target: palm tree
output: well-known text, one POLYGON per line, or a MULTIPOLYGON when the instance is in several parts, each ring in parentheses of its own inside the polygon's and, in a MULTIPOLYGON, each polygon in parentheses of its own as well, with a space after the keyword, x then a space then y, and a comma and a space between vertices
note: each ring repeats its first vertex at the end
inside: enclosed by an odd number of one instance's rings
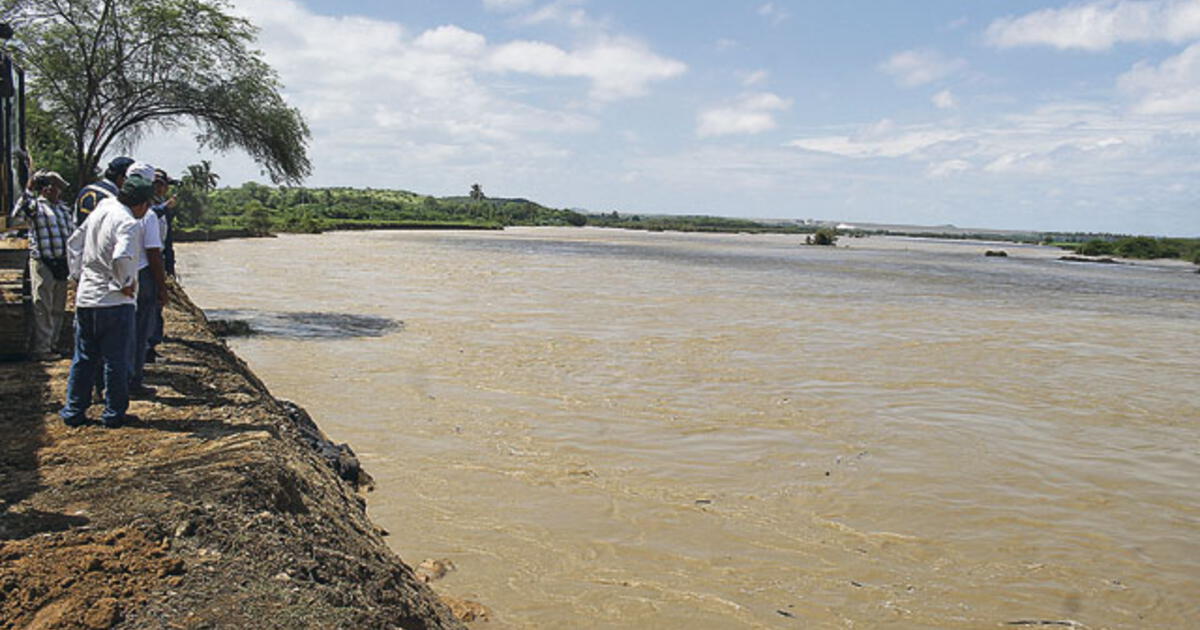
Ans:
POLYGON ((188 173, 183 176, 182 181, 183 185, 192 187, 199 192, 206 194, 215 190, 220 176, 213 172, 210 160, 203 160, 198 164, 192 164, 187 167, 188 173))

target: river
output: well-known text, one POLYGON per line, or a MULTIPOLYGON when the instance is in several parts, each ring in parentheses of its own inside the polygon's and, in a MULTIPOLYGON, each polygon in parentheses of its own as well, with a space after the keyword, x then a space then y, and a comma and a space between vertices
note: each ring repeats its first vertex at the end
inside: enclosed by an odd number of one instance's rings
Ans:
POLYGON ((653 233, 571 228, 520 228, 497 232, 348 232, 180 245, 181 282, 202 309, 277 320, 305 313, 352 315, 393 325, 353 328, 327 336, 277 334, 231 339, 231 345, 277 395, 305 406, 333 439, 351 443, 378 484, 369 508, 396 551, 414 566, 425 558, 449 558, 458 568, 434 587, 491 606, 497 628, 980 628, 1026 621, 1076 622, 1087 628, 1198 628, 1200 622, 1200 276, 1186 265, 1102 265, 1059 262, 1058 251, 1043 247, 878 237, 842 240, 844 248, 803 247, 796 236, 653 233), (1006 249, 1008 258, 984 258, 984 249, 1006 249))

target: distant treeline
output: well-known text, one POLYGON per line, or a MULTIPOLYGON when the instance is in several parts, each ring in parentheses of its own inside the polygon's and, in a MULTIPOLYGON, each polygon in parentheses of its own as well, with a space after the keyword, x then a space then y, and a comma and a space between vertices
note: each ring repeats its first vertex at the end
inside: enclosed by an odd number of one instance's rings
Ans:
POLYGON ((476 184, 467 196, 435 197, 407 191, 343 188, 272 187, 250 182, 235 188, 207 189, 187 183, 207 179, 193 174, 180 190, 179 226, 197 238, 226 233, 317 232, 328 230, 379 229, 434 229, 441 228, 498 229, 507 226, 593 226, 654 231, 811 234, 821 230, 844 236, 889 235, 947 239, 1005 240, 1013 242, 1053 244, 1090 256, 1119 256, 1131 258, 1178 258, 1200 263, 1200 239, 1170 238, 1083 233, 935 232, 854 229, 837 231, 830 223, 771 222, 701 215, 641 215, 615 212, 585 213, 567 209, 553 209, 523 198, 487 198, 476 184))
POLYGON ((1071 235, 1066 238, 1055 234, 1054 244, 1074 251, 1082 256, 1119 256, 1123 258, 1140 258, 1144 259, 1163 258, 1179 258, 1200 265, 1200 239, 1155 238, 1157 236, 1129 236, 1117 234, 1099 234, 1071 235))
POLYGON ((587 217, 579 212, 549 208, 525 199, 450 197, 437 198, 406 191, 340 188, 271 187, 249 182, 239 187, 213 190, 203 197, 181 207, 179 219, 184 229, 204 231, 238 228, 259 234, 279 231, 317 233, 323 230, 455 227, 496 228, 512 225, 554 226, 581 226, 587 224, 587 217))

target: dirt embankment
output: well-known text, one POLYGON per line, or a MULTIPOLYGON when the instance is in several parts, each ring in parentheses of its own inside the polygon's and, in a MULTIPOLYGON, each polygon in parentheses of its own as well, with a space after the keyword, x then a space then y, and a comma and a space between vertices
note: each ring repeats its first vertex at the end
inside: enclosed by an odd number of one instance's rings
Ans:
MULTIPOLYGON (((63 400, 69 361, 0 363, 0 599, 0 628, 462 628, 447 606, 388 547, 365 513, 365 502, 352 483, 339 478, 325 453, 313 447, 312 432, 290 407, 273 398, 261 382, 208 329, 202 313, 178 291, 166 313, 168 340, 159 349, 165 360, 147 367, 147 382, 160 390, 155 401, 135 401, 129 411, 140 418, 115 431, 94 423, 78 428, 66 428, 56 414, 63 400)), ((90 410, 94 422, 101 408, 90 410)))

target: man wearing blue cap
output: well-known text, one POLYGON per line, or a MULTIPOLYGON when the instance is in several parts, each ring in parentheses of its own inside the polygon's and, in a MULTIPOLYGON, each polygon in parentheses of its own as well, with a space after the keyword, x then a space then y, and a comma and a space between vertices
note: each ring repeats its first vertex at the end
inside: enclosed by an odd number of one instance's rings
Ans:
POLYGON ((85 186, 80 192, 75 201, 75 221, 77 225, 81 225, 95 209, 101 200, 117 196, 125 180, 127 170, 135 161, 128 157, 117 157, 110 162, 105 172, 104 179, 85 186))
POLYGON ((98 366, 103 366, 103 377, 106 385, 105 406, 101 419, 105 426, 115 428, 125 423, 129 400, 129 379, 135 329, 135 310, 138 266, 143 236, 141 218, 147 213, 153 190, 152 181, 137 173, 126 178, 117 197, 103 198, 71 237, 68 248, 71 273, 78 283, 76 294, 76 344, 67 387, 67 401, 60 414, 67 426, 78 426, 85 423, 98 366))

